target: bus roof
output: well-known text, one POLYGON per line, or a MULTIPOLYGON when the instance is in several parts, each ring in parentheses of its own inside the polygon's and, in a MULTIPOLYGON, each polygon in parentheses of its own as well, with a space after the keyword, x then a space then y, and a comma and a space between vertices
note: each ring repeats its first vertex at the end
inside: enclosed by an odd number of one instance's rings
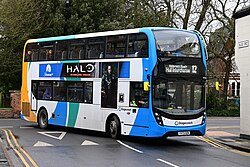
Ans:
MULTIPOLYGON (((70 35, 62 36, 50 37, 34 39, 29 39, 27 42, 27 43, 42 42, 54 41, 61 40, 77 39, 80 38, 97 37, 113 35, 119 35, 126 34, 137 33, 142 32, 146 30, 164 30, 168 29, 177 30, 189 31, 187 30, 174 28, 166 27, 144 27, 142 28, 127 29, 121 30, 117 30, 101 32, 97 32, 82 34, 70 35)), ((191 32, 190 30, 189 32, 191 32)))

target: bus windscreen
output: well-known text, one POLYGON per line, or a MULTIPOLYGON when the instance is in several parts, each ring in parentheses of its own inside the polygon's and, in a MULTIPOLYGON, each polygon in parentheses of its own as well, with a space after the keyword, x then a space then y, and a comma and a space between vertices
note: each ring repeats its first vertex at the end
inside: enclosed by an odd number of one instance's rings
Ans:
POLYGON ((200 44, 198 38, 195 34, 189 32, 174 30, 155 30, 154 33, 156 41, 156 44, 158 57, 196 57, 200 58, 201 57, 201 53, 200 44))

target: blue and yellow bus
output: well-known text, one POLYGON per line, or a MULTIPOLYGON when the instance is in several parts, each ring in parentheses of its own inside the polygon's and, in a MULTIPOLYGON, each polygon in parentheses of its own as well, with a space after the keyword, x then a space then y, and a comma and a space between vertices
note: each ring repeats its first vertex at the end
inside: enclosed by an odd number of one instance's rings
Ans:
POLYGON ((206 127, 205 96, 205 86, 207 69, 206 64, 206 52, 204 43, 201 37, 197 32, 193 31, 162 27, 141 28, 93 33, 35 39, 31 39, 26 42, 24 49, 22 73, 21 108, 21 115, 24 120, 37 122, 40 128, 45 128, 49 125, 55 125, 107 132, 111 137, 116 138, 122 135, 149 137, 166 137, 171 136, 204 135, 206 127))

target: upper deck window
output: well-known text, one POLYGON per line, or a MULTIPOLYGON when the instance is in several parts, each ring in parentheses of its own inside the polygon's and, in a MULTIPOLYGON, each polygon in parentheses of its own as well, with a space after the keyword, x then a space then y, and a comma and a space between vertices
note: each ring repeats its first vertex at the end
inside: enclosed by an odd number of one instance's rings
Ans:
POLYGON ((156 41, 157 53, 159 57, 197 57, 197 58, 201 57, 200 43, 197 36, 195 34, 188 32, 176 30, 156 30, 158 31, 154 31, 154 33, 156 41))
POLYGON ((128 53, 127 57, 148 57, 148 40, 146 35, 142 33, 138 33, 140 34, 131 34, 129 35, 128 48, 128 53))
POLYGON ((50 61, 54 59, 54 43, 52 42, 43 42, 45 43, 40 43, 39 59, 40 60, 46 60, 50 61))
POLYGON ((25 52, 25 60, 26 62, 33 61, 37 61, 38 57, 39 49, 39 45, 36 43, 30 43, 28 44, 27 44, 25 52))

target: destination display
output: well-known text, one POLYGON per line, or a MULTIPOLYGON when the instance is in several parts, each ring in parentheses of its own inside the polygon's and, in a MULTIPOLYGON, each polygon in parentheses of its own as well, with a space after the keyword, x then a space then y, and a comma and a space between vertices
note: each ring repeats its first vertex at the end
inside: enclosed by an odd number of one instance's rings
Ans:
POLYGON ((177 74, 198 74, 198 69, 197 65, 178 65, 166 64, 165 67, 165 71, 166 73, 177 74))

